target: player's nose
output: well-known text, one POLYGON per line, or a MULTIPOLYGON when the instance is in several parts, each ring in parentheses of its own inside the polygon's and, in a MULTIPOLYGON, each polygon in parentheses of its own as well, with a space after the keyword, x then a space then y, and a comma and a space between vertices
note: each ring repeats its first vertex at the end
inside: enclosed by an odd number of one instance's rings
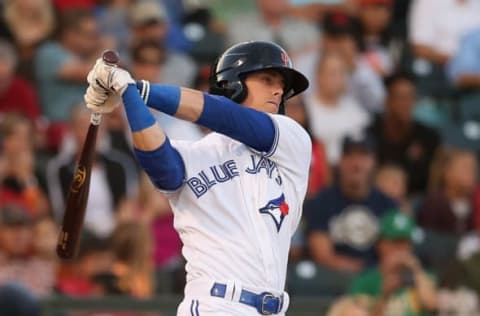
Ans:
POLYGON ((282 96, 284 92, 283 85, 281 84, 277 84, 273 86, 272 93, 274 95, 280 97, 282 96))

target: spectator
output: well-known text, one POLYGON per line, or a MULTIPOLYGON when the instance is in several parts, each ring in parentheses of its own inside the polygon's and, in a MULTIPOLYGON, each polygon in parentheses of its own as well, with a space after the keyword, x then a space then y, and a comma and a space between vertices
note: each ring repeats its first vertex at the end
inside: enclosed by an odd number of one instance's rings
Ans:
POLYGON ((66 129, 65 124, 68 120, 71 109, 82 100, 87 87, 86 80, 87 75, 99 53, 102 49, 96 21, 92 13, 85 10, 72 10, 64 13, 61 17, 59 25, 59 32, 57 40, 44 43, 37 51, 35 58, 35 71, 41 103, 42 112, 51 123, 48 136, 51 141, 51 146, 57 148, 66 129))
POLYGON ((34 89, 28 82, 16 75, 17 58, 17 54, 11 44, 5 40, 0 39, 0 115, 6 113, 15 112, 27 117, 34 123, 40 116, 40 107, 38 98, 34 89))
POLYGON ((348 74, 347 85, 347 93, 356 100, 367 110, 373 113, 382 111, 385 95, 385 90, 380 77, 373 70, 361 57, 361 50, 359 38, 359 24, 357 19, 343 13, 333 12, 327 14, 323 20, 321 26, 323 31, 321 41, 322 50, 318 50, 315 55, 310 57, 310 59, 304 58, 308 61, 301 65, 300 69, 306 73, 313 87, 317 86, 312 70, 317 69, 312 65, 318 62, 322 55, 332 53, 340 54, 346 66, 348 74))
POLYGON ((16 316, 39 316, 41 312, 41 305, 40 300, 31 293, 23 286, 16 283, 11 283, 6 285, 0 286, 0 311, 3 315, 16 316))
POLYGON ((131 66, 132 72, 140 78, 154 82, 167 84, 187 86, 190 87, 194 84, 194 79, 197 71, 194 63, 191 59, 184 55, 168 51, 163 44, 157 40, 146 39, 137 43, 133 46, 131 51, 132 61, 131 66), (178 69, 182 69, 181 73, 178 69))
MULTIPOLYGON (((131 46, 131 53, 132 59, 131 63, 132 73, 135 77, 158 83, 169 84, 190 87, 194 84, 194 79, 197 71, 197 67, 192 59, 183 53, 171 51, 166 45, 168 29, 169 27, 165 10, 158 2, 147 0, 133 5, 130 14, 130 23, 133 35, 131 46)), ((197 140, 203 136, 197 127, 192 123, 177 119, 160 112, 154 112, 155 116, 166 130, 171 139, 193 140, 197 140)))
POLYGON ((376 262, 375 244, 379 230, 378 223, 378 218, 389 210, 397 206, 393 201, 373 186, 371 182, 375 165, 374 146, 371 139, 360 135, 356 137, 346 137, 343 144, 343 153, 339 163, 338 176, 338 182, 320 192, 315 198, 306 202, 304 207, 310 252, 314 260, 319 264, 337 271, 358 272, 376 262))
POLYGON ((33 216, 26 210, 20 206, 14 204, 10 204, 0 208, 0 285, 3 286, 12 283, 20 284, 37 297, 43 298, 53 293, 53 288, 55 284, 55 267, 49 260, 45 260, 37 255, 33 250, 34 238, 33 228, 34 220, 33 216))
POLYGON ((61 13, 66 12, 70 10, 81 9, 85 9, 90 10, 94 8, 96 0, 51 0, 54 5, 57 11, 61 13))
POLYGON ((475 0, 441 0, 437 1, 425 0, 414 0, 410 8, 409 25, 409 39, 413 47, 415 55, 434 64, 444 65, 457 51, 460 43, 460 39, 469 31, 480 26, 480 3, 475 0))
MULTIPOLYGON (((157 41, 148 40, 139 43, 133 47, 132 56, 132 74, 137 78, 141 78, 153 82, 184 86, 191 86, 193 83, 195 68, 192 61, 185 56, 166 51, 166 49, 157 41), (177 71, 182 68, 181 72, 177 71)), ((163 113, 154 111, 156 116, 171 139, 198 140, 204 135, 195 124, 169 116, 163 113)))
MULTIPOLYGON (((331 183, 331 173, 329 165, 327 161, 325 149, 322 142, 312 138, 312 155, 306 196, 306 200, 314 197, 324 188, 331 183)), ((292 118, 303 127, 311 137, 311 130, 305 105, 302 98, 299 96, 295 96, 287 101, 287 106, 285 107, 286 115, 292 118)), ((303 229, 304 223, 301 224, 301 225, 293 235, 290 248, 290 260, 294 262, 298 261, 304 257, 306 253, 306 243, 303 229)))
POLYGON ((410 67, 417 77, 417 90, 422 97, 449 100, 456 97, 456 91, 449 81, 445 71, 445 66, 453 56, 457 53, 462 37, 471 30, 480 27, 480 17, 477 13, 480 9, 480 3, 475 0, 442 0, 438 1, 424 0, 415 0, 410 7, 408 21, 409 41, 411 45, 414 59, 410 61, 410 67))
POLYGON ((476 89, 480 88, 480 27, 479 27, 469 32, 463 37, 459 48, 457 52, 450 60, 448 66, 448 72, 451 82, 459 88, 470 89, 476 89))
POLYGON ((180 52, 187 52, 191 49, 191 44, 187 37, 183 28, 184 24, 184 19, 187 14, 188 7, 195 7, 206 3, 202 2, 189 2, 173 0, 162 0, 161 2, 166 10, 169 21, 169 25, 167 37, 167 45, 169 49, 180 52))
POLYGON ((161 75, 162 83, 179 84, 186 86, 191 87, 193 83, 193 79, 196 71, 196 66, 193 60, 182 52, 171 49, 167 44, 169 30, 171 30, 167 15, 165 10, 158 1, 152 0, 138 1, 131 7, 129 17, 132 35, 131 43, 131 47, 137 47, 140 43, 152 41, 159 43, 164 53, 164 71, 161 75), (182 72, 177 70, 182 68, 182 72))
POLYGON ((380 223, 380 238, 377 245, 379 257, 379 264, 371 269, 362 273, 353 280, 350 292, 354 295, 369 295, 375 302, 371 315, 427 315, 437 309, 437 289, 432 277, 422 267, 412 250, 412 240, 415 224, 412 218, 398 211, 392 211, 382 216, 380 223))
POLYGON ((182 280, 178 280, 180 274, 184 275, 184 264, 181 254, 181 242, 179 237, 173 226, 173 215, 165 195, 157 190, 155 188, 145 173, 141 174, 139 191, 137 199, 131 200, 130 203, 124 203, 122 208, 118 212, 118 221, 120 224, 125 223, 137 222, 150 227, 151 239, 153 249, 152 254, 156 277, 156 293, 171 293, 178 289, 183 289, 183 284, 176 284, 182 280))
POLYGON ((396 164, 390 163, 385 163, 387 164, 380 165, 377 169, 375 177, 375 183, 378 189, 394 200, 399 206, 399 209, 407 215, 414 216, 412 206, 407 196, 407 190, 408 176, 403 168, 396 164))
POLYGON ((438 315, 466 316, 469 315, 476 316, 480 315, 480 307, 478 293, 469 288, 461 286, 455 289, 439 289, 438 300, 438 315))
POLYGON ((197 7, 193 7, 186 11, 183 20, 183 32, 190 41, 192 45, 189 51, 190 56, 194 59, 197 64, 206 64, 210 65, 214 63, 217 56, 220 56, 225 46, 226 29, 225 25, 214 16, 212 10, 205 5, 200 5, 197 7))
MULTIPOLYGON (((319 193, 321 189, 322 189, 331 182, 331 173, 326 154, 325 147, 320 140, 312 138, 312 155, 309 178, 309 181, 306 198, 310 198, 319 193)), ((287 101, 286 111, 286 115, 292 118, 304 128, 311 136, 311 131, 309 119, 307 112, 306 106, 303 100, 300 96, 296 96, 287 101)))
POLYGON ((13 114, 5 116, 0 124, 0 137, 2 140, 4 163, 3 177, 0 180, 0 205, 10 203, 20 204, 33 215, 46 214, 48 211, 48 202, 45 194, 38 184, 38 178, 35 172, 35 164, 33 144, 33 130, 31 122, 26 118, 13 114))
POLYGON ((110 49, 115 49, 119 54, 123 64, 126 61, 130 60, 129 49, 130 51, 130 43, 132 35, 129 23, 129 16, 128 12, 134 1, 132 0, 109 0, 101 2, 104 5, 97 5, 96 10, 96 15, 97 21, 100 31, 108 40, 111 44, 110 49))
POLYGON ((393 11, 393 0, 360 0, 360 8, 358 12, 362 31, 361 36, 361 45, 363 48, 363 57, 370 66, 379 76, 384 77, 391 74, 398 64, 401 53, 401 43, 395 40, 390 33, 389 27, 391 22, 393 11))
POLYGON ((51 264, 56 265, 57 261, 57 256, 55 252, 59 230, 51 216, 47 215, 48 216, 41 216, 36 219, 33 229, 34 236, 33 249, 36 254, 40 257, 51 262, 51 264))
MULTIPOLYGON (((105 144, 98 144, 97 149, 98 154, 92 168, 89 197, 86 208, 85 229, 98 237, 105 238, 109 236, 115 227, 115 210, 124 198, 133 196, 137 185, 136 164, 126 155, 116 150, 108 148, 105 144)), ((46 177, 50 199, 55 217, 58 221, 62 217, 65 205, 65 201, 73 175, 75 163, 78 158, 90 120, 90 114, 82 104, 73 109, 70 127, 72 136, 73 149, 66 149, 48 161, 46 173, 46 177)))
POLYGON ((363 130, 368 124, 370 119, 369 115, 355 100, 346 94, 347 76, 347 70, 342 58, 337 53, 327 53, 319 62, 317 70, 317 76, 315 94, 306 98, 306 108, 308 115, 309 124, 314 139, 324 144, 328 162, 332 167, 337 164, 341 154, 341 147, 343 139, 346 135, 351 135, 356 134, 363 130))
POLYGON ((355 14, 359 8, 358 1, 354 0, 323 1, 298 1, 292 0, 289 10, 290 15, 297 18, 302 19, 313 22, 317 22, 323 18, 325 14, 331 11, 339 11, 344 12, 348 14, 355 14))
POLYGON ((418 211, 418 222, 420 226, 434 230, 438 232, 456 235, 465 234, 474 228, 474 211, 473 196, 475 188, 478 184, 477 175, 478 171, 476 157, 472 152, 464 150, 447 149, 439 152, 432 166, 431 191, 425 198, 418 211))
POLYGON ((128 124, 126 120, 125 115, 122 109, 119 106, 115 111, 111 112, 110 115, 102 117, 102 124, 106 134, 106 138, 111 148, 120 152, 128 156, 132 159, 132 162, 136 163, 131 147, 131 140, 127 132, 128 124))
POLYGON ((153 275, 152 236, 146 224, 138 222, 125 222, 118 225, 112 234, 112 249, 114 256, 114 261, 112 269, 114 275, 117 280, 118 288, 122 293, 138 298, 145 298, 149 297, 153 294, 154 284, 152 283, 153 275))
POLYGON ((78 252, 73 260, 63 262, 58 274, 57 283, 57 289, 60 294, 76 297, 101 296, 110 290, 112 286, 108 289, 109 286, 102 282, 105 278, 101 278, 112 274, 113 254, 106 240, 98 238, 88 233, 84 233, 80 241, 78 252))
POLYGON ((33 81, 34 77, 32 69, 32 65, 35 51, 40 43, 49 38, 52 34, 56 23, 52 3, 48 0, 39 0, 35 1, 23 0, 5 1, 5 7, 3 12, 5 21, 10 31, 12 32, 19 55, 19 73, 27 79, 33 81))
POLYGON ((229 46, 244 41, 255 40, 272 41, 284 47, 295 63, 299 59, 305 54, 310 52, 316 48, 316 42, 319 36, 317 31, 314 26, 309 23, 296 19, 292 19, 289 15, 289 6, 287 0, 256 0, 257 9, 254 13, 247 15, 239 15, 234 19, 229 21, 227 33, 227 45, 229 46))
POLYGON ((395 163, 404 168, 409 176, 408 187, 408 192, 410 196, 420 195, 425 194, 429 175, 429 167, 433 159, 433 156, 440 143, 440 137, 436 131, 414 120, 412 112, 415 105, 416 97, 416 90, 414 80, 411 76, 405 73, 397 73, 386 79, 386 85, 388 94, 384 113, 376 117, 367 130, 376 140, 377 146, 377 159, 380 164, 387 163, 395 163))
POLYGON ((168 29, 167 16, 166 12, 160 3, 154 0, 147 0, 143 1, 138 1, 130 7, 129 21, 131 29, 132 35, 130 46, 134 46, 143 41, 161 41, 163 44, 166 38, 168 29))
POLYGON ((363 297, 359 296, 355 297, 351 297, 345 296, 347 297, 342 297, 336 300, 328 310, 326 316, 370 316, 370 304, 367 297, 363 297))

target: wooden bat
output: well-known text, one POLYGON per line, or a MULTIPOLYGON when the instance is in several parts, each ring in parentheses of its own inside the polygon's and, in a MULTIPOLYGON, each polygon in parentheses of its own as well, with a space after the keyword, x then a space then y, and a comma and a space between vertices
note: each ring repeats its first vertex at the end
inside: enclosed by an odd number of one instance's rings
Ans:
MULTIPOLYGON (((89 191, 91 170, 96 153, 96 141, 99 125, 101 121, 101 113, 92 113, 87 134, 70 188, 67 198, 66 207, 56 249, 58 256, 63 259, 68 259, 73 258, 76 254, 84 220, 89 191)), ((105 63, 113 66, 117 65, 119 61, 119 57, 117 53, 111 50, 107 50, 102 54, 102 58, 105 63)))

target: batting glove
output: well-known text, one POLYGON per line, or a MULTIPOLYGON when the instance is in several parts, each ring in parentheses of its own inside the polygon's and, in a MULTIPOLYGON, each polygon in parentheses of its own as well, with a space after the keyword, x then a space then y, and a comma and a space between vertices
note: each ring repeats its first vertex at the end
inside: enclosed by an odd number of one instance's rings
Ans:
POLYGON ((84 96, 84 100, 86 104, 87 108, 89 108, 92 112, 97 113, 104 114, 112 112, 116 107, 122 104, 120 96, 115 93, 105 91, 103 88, 99 88, 91 85, 87 89, 86 93, 84 96))
POLYGON ((96 90, 101 88, 107 91, 112 91, 121 96, 126 89, 129 84, 135 84, 135 82, 129 73, 129 72, 123 69, 113 66, 106 64, 101 58, 97 60, 95 65, 88 75, 87 78, 88 83, 96 90))

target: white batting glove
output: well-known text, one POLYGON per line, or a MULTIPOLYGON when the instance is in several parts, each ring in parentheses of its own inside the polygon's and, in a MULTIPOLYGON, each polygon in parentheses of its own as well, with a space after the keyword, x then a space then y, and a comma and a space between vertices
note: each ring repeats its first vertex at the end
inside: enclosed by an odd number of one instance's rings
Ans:
POLYGON ((109 91, 105 91, 103 88, 97 87, 90 85, 87 89, 84 99, 86 105, 92 112, 97 113, 104 114, 112 112, 118 106, 122 104, 121 97, 115 93, 109 91))
POLYGON ((108 91, 112 91, 121 96, 124 92, 129 84, 135 84, 135 82, 128 71, 124 70, 124 69, 113 66, 106 64, 101 58, 96 61, 95 67, 90 71, 87 77, 87 81, 93 88, 97 89, 102 88, 108 91))

